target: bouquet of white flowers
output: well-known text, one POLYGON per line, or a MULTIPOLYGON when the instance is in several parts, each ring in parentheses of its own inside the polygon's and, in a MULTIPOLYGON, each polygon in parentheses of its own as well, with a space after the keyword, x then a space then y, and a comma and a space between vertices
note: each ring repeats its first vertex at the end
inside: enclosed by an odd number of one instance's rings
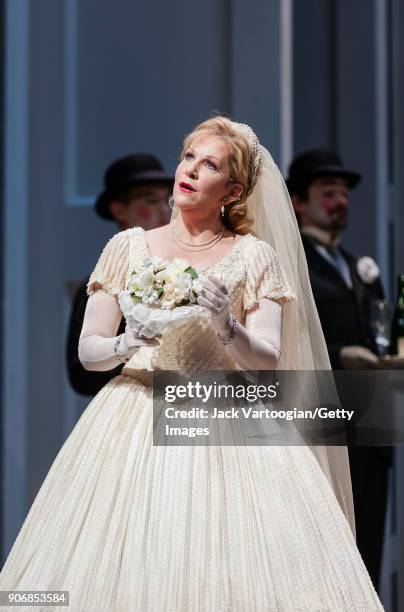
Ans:
POLYGON ((181 325, 191 317, 198 316, 205 310, 195 302, 201 287, 197 272, 186 259, 176 258, 167 262, 159 257, 149 257, 144 259, 143 265, 137 267, 133 270, 126 290, 121 292, 118 299, 122 311, 129 325, 141 335, 150 338, 168 331, 172 331, 181 325))

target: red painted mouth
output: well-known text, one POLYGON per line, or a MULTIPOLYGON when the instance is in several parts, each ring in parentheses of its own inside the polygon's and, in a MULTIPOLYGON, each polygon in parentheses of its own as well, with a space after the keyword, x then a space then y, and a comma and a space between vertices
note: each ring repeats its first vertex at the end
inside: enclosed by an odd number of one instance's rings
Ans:
POLYGON ((186 193, 191 193, 196 191, 190 184, 182 181, 179 184, 179 186, 180 190, 186 193))
POLYGON ((338 204, 336 205, 331 203, 325 202, 322 206, 326 213, 330 215, 334 214, 345 213, 347 212, 348 208, 348 204, 338 204))

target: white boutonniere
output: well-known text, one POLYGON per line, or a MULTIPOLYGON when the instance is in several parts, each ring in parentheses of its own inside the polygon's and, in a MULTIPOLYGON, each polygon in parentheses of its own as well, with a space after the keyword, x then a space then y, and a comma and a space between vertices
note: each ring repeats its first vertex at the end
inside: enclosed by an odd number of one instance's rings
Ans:
POLYGON ((380 272, 379 268, 374 260, 371 257, 366 256, 359 258, 356 265, 358 274, 361 279, 364 283, 369 284, 373 283, 379 276, 380 272))

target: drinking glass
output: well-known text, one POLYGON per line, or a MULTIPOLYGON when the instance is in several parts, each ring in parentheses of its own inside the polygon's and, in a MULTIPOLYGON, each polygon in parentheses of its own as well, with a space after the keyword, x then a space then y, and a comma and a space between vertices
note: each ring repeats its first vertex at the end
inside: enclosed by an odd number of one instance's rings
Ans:
POLYGON ((387 300, 383 299, 371 300, 370 308, 371 324, 377 349, 377 353, 379 356, 383 356, 387 355, 389 350, 391 330, 392 314, 392 306, 387 300))

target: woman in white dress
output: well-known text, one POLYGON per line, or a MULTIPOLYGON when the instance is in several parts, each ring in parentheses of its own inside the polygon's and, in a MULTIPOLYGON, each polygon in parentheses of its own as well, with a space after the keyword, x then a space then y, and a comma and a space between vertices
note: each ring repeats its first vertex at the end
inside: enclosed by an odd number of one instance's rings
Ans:
MULTIPOLYGON (((0 575, 0 590, 69 590, 71 612, 263 612, 276 611, 369 612, 383 610, 355 543, 349 469, 345 447, 271 446, 153 446, 152 371, 168 369, 224 370, 247 369, 329 369, 328 358, 309 283, 304 254, 290 202, 279 171, 250 128, 219 116, 201 124, 186 139, 175 179, 173 223, 147 232, 137 227, 114 235, 103 251, 88 283, 89 299, 80 341, 80 358, 87 369, 106 370, 116 366, 117 360, 126 361, 122 374, 106 385, 88 406, 56 458, 34 502, 0 575), (122 315, 117 300, 135 266, 152 254, 165 258, 184 257, 199 271, 203 287, 198 301, 210 315, 184 324, 181 329, 147 341, 128 327, 122 336, 115 336, 122 315)), ((44 606, 40 610, 62 610, 67 608, 44 606)))

